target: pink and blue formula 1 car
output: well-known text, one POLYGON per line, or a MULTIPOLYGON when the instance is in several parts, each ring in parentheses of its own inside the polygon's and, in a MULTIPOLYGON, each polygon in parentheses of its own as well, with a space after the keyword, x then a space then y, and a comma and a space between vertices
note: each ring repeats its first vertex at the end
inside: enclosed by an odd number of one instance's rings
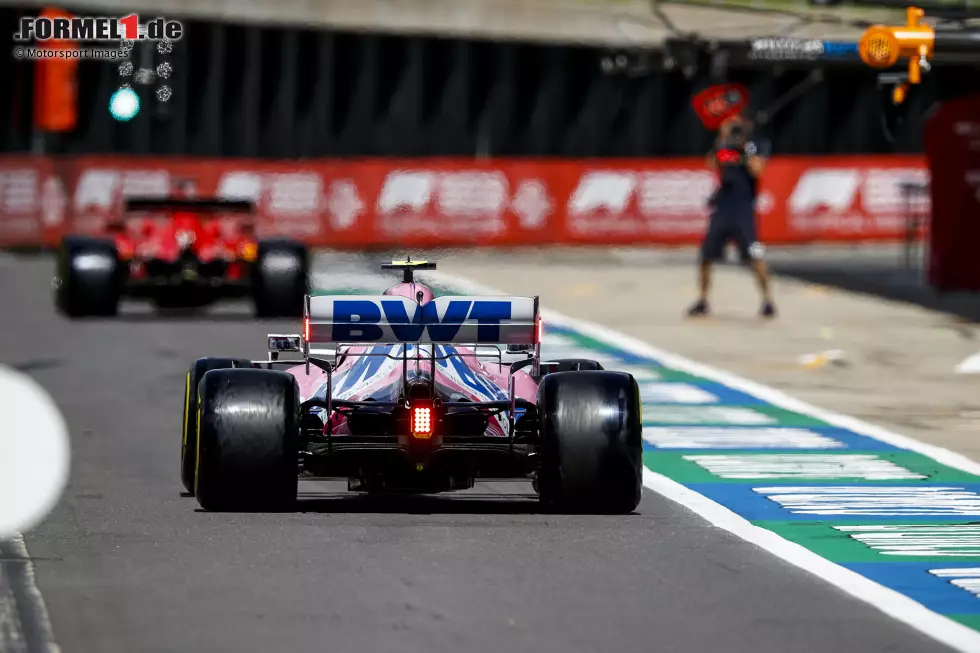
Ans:
POLYGON ((299 476, 347 478, 350 491, 431 493, 471 488, 476 479, 525 479, 532 482, 543 503, 558 510, 629 514, 640 502, 642 481, 640 400, 637 383, 630 374, 604 370, 597 362, 583 359, 540 360, 541 322, 538 297, 436 296, 413 277, 415 269, 434 269, 434 263, 406 261, 383 266, 403 270, 403 282, 376 296, 305 296, 303 334, 270 336, 267 361, 202 357, 187 371, 181 465, 182 482, 206 510, 253 510, 288 507, 296 498, 299 476))

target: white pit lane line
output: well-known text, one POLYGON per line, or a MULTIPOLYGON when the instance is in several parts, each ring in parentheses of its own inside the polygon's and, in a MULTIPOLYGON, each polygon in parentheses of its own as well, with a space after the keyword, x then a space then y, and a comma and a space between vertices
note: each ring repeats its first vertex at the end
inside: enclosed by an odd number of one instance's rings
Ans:
POLYGON ((34 568, 22 536, 17 535, 12 538, 0 541, 0 653, 60 653, 61 649, 55 642, 49 616, 42 596, 35 582, 34 568))
MULTIPOLYGON (((644 485, 659 494, 694 511, 713 525, 723 529, 826 581, 894 618, 963 653, 977 653, 980 649, 980 632, 928 609, 920 603, 834 563, 772 532, 757 526, 721 505, 660 474, 644 468, 644 485)), ((757 397, 773 405, 804 414, 872 438, 925 455, 945 465, 973 474, 980 474, 980 464, 958 453, 918 441, 863 421, 813 406, 774 389, 660 349, 614 330, 542 308, 543 321, 569 328, 615 347, 659 360, 666 366, 711 380, 757 397)), ((427 271, 424 277, 456 287, 470 295, 508 294, 466 278, 437 271, 427 271)))

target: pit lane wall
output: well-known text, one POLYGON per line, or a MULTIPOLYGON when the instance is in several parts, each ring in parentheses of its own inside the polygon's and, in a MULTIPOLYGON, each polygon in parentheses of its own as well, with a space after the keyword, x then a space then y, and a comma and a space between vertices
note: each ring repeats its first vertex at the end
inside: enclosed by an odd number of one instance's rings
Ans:
MULTIPOLYGON (((259 234, 298 237, 313 246, 353 249, 378 247, 501 246, 520 244, 689 244, 699 242, 708 218, 707 200, 717 187, 717 179, 700 158, 614 160, 466 159, 387 159, 287 161, 174 159, 111 157, 0 157, 0 247, 29 246, 54 247, 65 233, 101 234, 110 218, 120 214, 123 196, 166 196, 174 178, 194 178, 202 196, 255 200, 256 204, 259 234)), ((775 157, 767 167, 758 204, 760 239, 769 244, 787 244, 820 241, 878 241, 905 238, 907 204, 901 185, 929 180, 925 157, 895 155, 804 158, 775 157)), ((928 214, 928 199, 916 209, 928 214)))

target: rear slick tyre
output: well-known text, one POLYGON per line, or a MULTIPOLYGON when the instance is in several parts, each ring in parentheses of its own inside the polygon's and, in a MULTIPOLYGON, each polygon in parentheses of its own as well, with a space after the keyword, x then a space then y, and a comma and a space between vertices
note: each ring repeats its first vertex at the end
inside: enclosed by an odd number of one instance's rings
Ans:
POLYGON ((193 495, 194 491, 194 479, 196 466, 197 444, 197 416, 199 384, 206 372, 217 369, 244 368, 251 368, 251 361, 244 359, 220 358, 199 358, 189 369, 185 378, 185 398, 182 422, 181 464, 180 472, 182 484, 187 492, 193 495))
POLYGON ((295 501, 298 483, 299 417, 299 392, 295 378, 286 372, 258 369, 222 369, 207 372, 200 382, 200 404, 198 408, 198 443, 195 494, 201 507, 207 510, 250 511, 287 509, 295 501))
POLYGON ((304 298, 308 289, 309 255, 304 245, 287 241, 261 241, 259 245, 259 256, 252 270, 252 290, 256 316, 262 318, 279 318, 302 317, 304 298))
POLYGON ((545 375, 539 387, 537 405, 540 413, 541 431, 541 464, 537 481, 542 503, 563 511, 609 514, 628 514, 635 510, 642 496, 642 435, 639 390, 635 380, 630 374, 608 371, 569 371, 545 375))
POLYGON ((62 242, 57 257, 57 285, 55 293, 56 308, 64 315, 70 318, 99 317, 113 316, 117 314, 122 288, 123 271, 115 245, 111 240, 76 236, 68 236, 62 242))

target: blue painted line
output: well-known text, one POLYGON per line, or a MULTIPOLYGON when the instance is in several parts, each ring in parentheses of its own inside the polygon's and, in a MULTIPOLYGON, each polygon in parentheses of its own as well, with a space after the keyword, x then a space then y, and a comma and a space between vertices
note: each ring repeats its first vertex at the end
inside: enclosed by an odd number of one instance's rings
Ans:
POLYGON ((761 447, 756 448, 722 449, 715 447, 693 448, 659 448, 648 442, 644 441, 644 449, 650 451, 668 451, 676 453, 711 451, 721 453, 734 453, 738 451, 744 451, 760 453, 819 453, 824 454, 845 451, 849 453, 862 452, 905 451, 905 450, 873 438, 855 433, 846 429, 834 427, 775 427, 711 426, 702 427, 697 425, 684 426, 659 424, 644 422, 644 428, 669 428, 673 429, 700 428, 723 429, 735 433, 741 429, 753 431, 762 428, 796 428, 821 435, 842 444, 844 446, 824 449, 771 448, 761 447))
POLYGON ((645 405, 693 405, 716 406, 744 406, 767 405, 766 402, 752 395, 731 388, 722 384, 704 381, 693 382, 675 381, 666 381, 662 382, 640 382, 641 398, 645 405), (658 401, 646 398, 644 391, 644 386, 656 383, 666 386, 690 386, 714 396, 715 400, 710 403, 691 403, 663 401, 658 401))
POLYGON ((918 523, 960 522, 966 519, 980 519, 980 484, 958 484, 863 481, 856 483, 824 482, 799 482, 794 484, 761 482, 750 485, 728 484, 688 484, 689 488, 719 503, 748 520, 826 521, 859 520, 871 523, 896 520, 918 523), (876 490, 909 488, 907 499, 895 505, 876 506, 882 499, 876 490), (794 506, 788 507, 771 497, 779 496, 786 501, 790 493, 787 487, 812 488, 818 497, 808 500, 805 489, 793 494, 794 506), (853 497, 832 497, 827 496, 827 487, 854 487, 853 497), (954 488, 942 494, 948 503, 935 506, 938 497, 921 492, 921 488, 940 488, 954 488), (952 495, 966 492, 967 496, 958 502, 953 503, 952 495), (758 488, 778 488, 772 492, 764 494, 757 491, 758 488), (861 497, 861 490, 869 490, 866 496, 861 497))
POLYGON ((934 562, 897 562, 852 563, 841 565, 872 580, 912 598, 934 611, 947 614, 980 614, 980 598, 967 590, 953 584, 950 578, 940 577, 928 572, 938 569, 977 569, 977 563, 959 563, 944 561, 934 562))

